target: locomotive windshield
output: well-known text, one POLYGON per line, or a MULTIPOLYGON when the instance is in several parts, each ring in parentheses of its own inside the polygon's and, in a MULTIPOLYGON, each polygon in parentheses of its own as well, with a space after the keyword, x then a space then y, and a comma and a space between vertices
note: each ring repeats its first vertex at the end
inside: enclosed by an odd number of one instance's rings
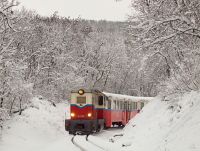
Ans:
POLYGON ((79 97, 81 96, 77 97, 77 103, 80 104, 86 104, 86 97, 84 96, 79 97))

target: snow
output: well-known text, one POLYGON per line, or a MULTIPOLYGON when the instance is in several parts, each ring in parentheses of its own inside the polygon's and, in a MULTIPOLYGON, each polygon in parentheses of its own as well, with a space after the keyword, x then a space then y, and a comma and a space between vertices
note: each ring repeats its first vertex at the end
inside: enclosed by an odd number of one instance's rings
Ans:
MULTIPOLYGON (((158 97, 148 103, 136 117, 129 122, 124 129, 118 129, 114 127, 88 137, 89 141, 109 151, 113 150, 118 151, 193 151, 200 151, 200 116, 200 92, 192 92, 183 95, 171 96, 164 100, 158 97)), ((6 127, 3 131, 2 140, 0 140, 0 151, 55 151, 55 150, 64 151, 68 150, 73 151, 80 151, 77 147, 72 144, 71 140, 72 136, 65 132, 64 127, 65 111, 68 117, 69 109, 67 104, 60 103, 55 107, 50 103, 42 98, 34 98, 30 107, 23 112, 22 116, 17 115, 5 124, 6 127)), ((74 139, 86 147, 89 150, 97 150, 93 145, 85 141, 84 136, 79 136, 74 139)))
POLYGON ((5 124, 6 128, 4 129, 2 139, 0 145, 0 151, 36 151, 34 150, 41 151, 55 151, 56 148, 60 151, 66 151, 66 148, 70 148, 72 150, 77 150, 71 142, 71 136, 66 133, 64 129, 64 120, 65 116, 66 104, 58 104, 56 108, 52 104, 41 98, 33 98, 31 102, 32 102, 31 107, 22 112, 22 116, 16 115, 13 119, 9 121, 5 124))
POLYGON ((136 96, 138 97, 134 96, 130 96, 128 95, 116 94, 112 93, 102 92, 112 100, 120 100, 118 99, 128 101, 128 100, 131 101, 150 101, 154 99, 154 97, 142 97, 136 96))
MULTIPOLYGON (((79 145, 83 147, 85 150, 90 151, 95 151, 93 150, 98 151, 102 151, 102 149, 98 147, 97 147, 89 142, 87 140, 86 142, 85 136, 77 136, 79 137, 75 137, 75 141, 79 143, 79 145)), ((101 143, 102 145, 102 142, 101 143)))

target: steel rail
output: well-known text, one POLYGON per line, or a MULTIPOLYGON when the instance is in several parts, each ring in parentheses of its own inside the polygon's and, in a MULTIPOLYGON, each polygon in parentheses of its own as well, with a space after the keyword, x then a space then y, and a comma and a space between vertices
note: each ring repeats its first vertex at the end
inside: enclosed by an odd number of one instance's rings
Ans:
POLYGON ((86 136, 86 141, 87 141, 93 145, 99 148, 104 151, 107 151, 107 149, 103 148, 103 147, 96 144, 88 139, 89 135, 86 136))
MULTIPOLYGON (((78 148, 82 151, 88 151, 89 149, 88 150, 75 141, 75 139, 76 135, 75 135, 71 138, 71 142, 78 148)), ((92 145, 98 148, 103 151, 107 151, 108 150, 96 144, 88 139, 89 135, 86 135, 85 140, 92 145)))
POLYGON ((72 143, 78 148, 82 151, 87 151, 87 150, 77 143, 74 139, 76 135, 74 135, 71 140, 72 143))

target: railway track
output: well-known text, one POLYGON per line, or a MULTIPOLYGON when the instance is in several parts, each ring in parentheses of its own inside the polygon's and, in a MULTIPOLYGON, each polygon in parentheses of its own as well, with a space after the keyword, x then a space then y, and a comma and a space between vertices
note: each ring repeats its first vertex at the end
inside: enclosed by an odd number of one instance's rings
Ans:
POLYGON ((98 151, 107 151, 107 149, 105 149, 102 147, 89 140, 88 136, 86 136, 74 135, 71 140, 72 143, 78 148, 82 151, 95 151, 93 150, 98 151))

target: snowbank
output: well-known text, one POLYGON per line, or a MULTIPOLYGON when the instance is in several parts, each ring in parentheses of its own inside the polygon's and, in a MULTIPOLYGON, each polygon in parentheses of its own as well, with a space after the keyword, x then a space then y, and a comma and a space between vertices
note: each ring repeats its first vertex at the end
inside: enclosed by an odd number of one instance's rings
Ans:
POLYGON ((125 135, 120 139, 116 141, 116 144, 120 144, 120 146, 125 145, 120 150, 137 151, 194 151, 200 151, 200 93, 196 92, 192 92, 190 93, 178 98, 174 98, 169 101, 161 101, 158 99, 149 103, 144 107, 142 112, 139 114, 132 120, 129 123, 125 128, 125 135))
POLYGON ((47 101, 40 98, 33 98, 31 107, 27 109, 23 112, 21 116, 17 115, 11 120, 6 123, 6 129, 4 129, 2 139, 0 142, 0 150, 3 151, 41 151, 53 151, 57 150, 61 151, 65 151, 70 148, 72 150, 76 150, 70 141, 71 136, 66 133, 64 129, 64 118, 67 105, 63 104, 59 104, 55 107, 47 101))

